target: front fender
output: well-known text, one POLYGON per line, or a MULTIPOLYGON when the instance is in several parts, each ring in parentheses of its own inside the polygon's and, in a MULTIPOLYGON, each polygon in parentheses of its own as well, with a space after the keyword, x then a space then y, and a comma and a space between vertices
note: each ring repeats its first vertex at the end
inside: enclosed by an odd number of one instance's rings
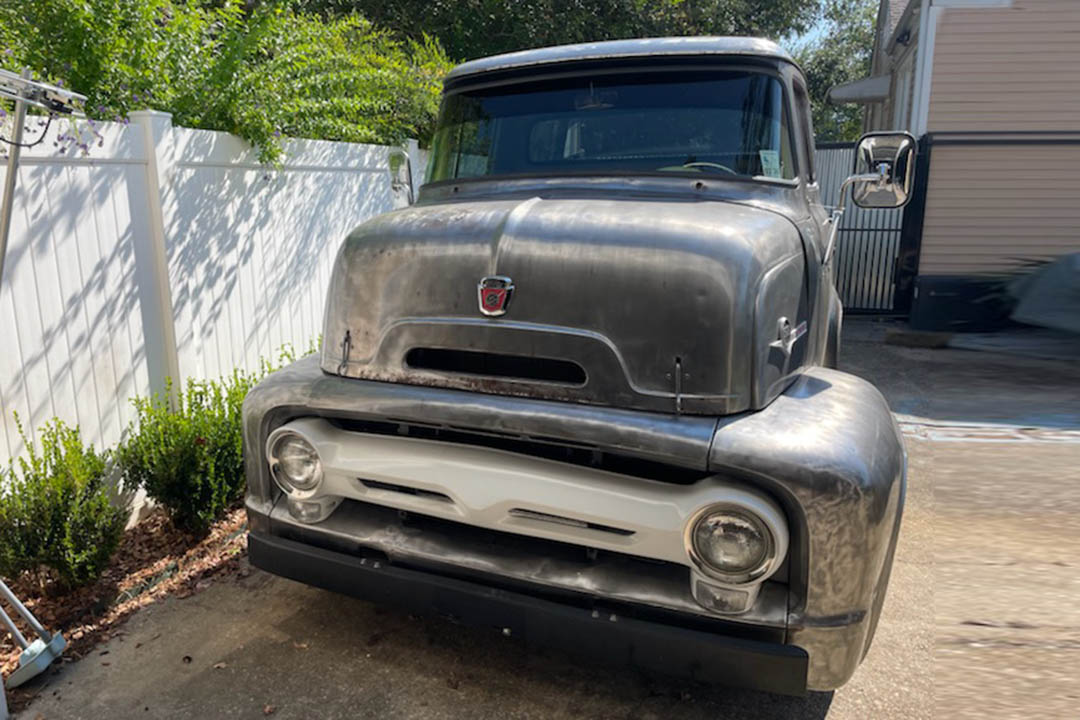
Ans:
POLYGON ((906 458, 901 435, 884 398, 870 383, 851 375, 824 368, 814 368, 803 374, 787 391, 761 412, 722 420, 718 424, 710 454, 710 468, 769 487, 787 510, 795 541, 790 553, 789 573, 792 593, 789 617, 789 641, 810 652, 809 687, 825 691, 842 685, 854 672, 870 644, 886 588, 904 502, 906 458))

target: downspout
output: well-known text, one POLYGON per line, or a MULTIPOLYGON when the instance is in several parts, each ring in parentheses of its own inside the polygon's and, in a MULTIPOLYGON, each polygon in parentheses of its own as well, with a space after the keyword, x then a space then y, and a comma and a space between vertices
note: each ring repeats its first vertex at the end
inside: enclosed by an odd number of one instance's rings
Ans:
POLYGON ((927 129, 929 94, 925 90, 927 63, 932 63, 932 58, 927 57, 928 53, 934 51, 930 39, 930 7, 933 0, 920 0, 919 29, 916 63, 916 76, 917 90, 913 109, 912 128, 916 137, 921 140, 927 129))
POLYGON ((919 178, 915 195, 910 203, 904 208, 899 252, 896 261, 896 279, 893 304, 894 310, 911 316, 917 300, 920 256, 927 187, 929 182, 930 158, 930 144, 927 134, 930 94, 928 86, 931 74, 928 69, 932 69, 934 45, 930 21, 932 0, 921 0, 920 10, 918 44, 916 51, 916 89, 912 112, 911 128, 918 141, 919 153, 917 163, 919 178))

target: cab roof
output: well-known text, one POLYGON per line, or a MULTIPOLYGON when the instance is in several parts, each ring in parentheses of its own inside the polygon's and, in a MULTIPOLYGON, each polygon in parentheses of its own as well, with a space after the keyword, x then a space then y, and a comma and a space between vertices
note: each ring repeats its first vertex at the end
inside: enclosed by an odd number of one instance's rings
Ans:
POLYGON ((520 51, 472 60, 457 66, 446 76, 446 81, 451 82, 482 73, 577 61, 600 60, 656 56, 712 56, 717 55, 761 57, 796 64, 793 58, 775 43, 764 38, 713 36, 632 39, 565 45, 520 51))

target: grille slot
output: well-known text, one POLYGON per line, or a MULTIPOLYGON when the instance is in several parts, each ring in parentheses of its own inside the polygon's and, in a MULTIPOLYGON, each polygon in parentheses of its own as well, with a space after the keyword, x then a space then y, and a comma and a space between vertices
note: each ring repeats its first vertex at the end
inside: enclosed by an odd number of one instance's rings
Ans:
POLYGON ((407 367, 447 373, 473 375, 520 380, 539 381, 578 386, 584 385, 587 378, 584 368, 575 362, 557 359, 449 349, 420 347, 409 350, 405 357, 407 367))
POLYGON ((507 513, 513 517, 532 521, 543 522, 598 531, 626 537, 634 535, 634 531, 552 514, 539 512, 520 508, 514 508, 507 513))
POLYGON ((439 492, 386 482, 357 478, 358 482, 367 488, 376 490, 380 490, 408 495, 425 499, 430 499, 452 504, 453 500, 446 494, 439 492))

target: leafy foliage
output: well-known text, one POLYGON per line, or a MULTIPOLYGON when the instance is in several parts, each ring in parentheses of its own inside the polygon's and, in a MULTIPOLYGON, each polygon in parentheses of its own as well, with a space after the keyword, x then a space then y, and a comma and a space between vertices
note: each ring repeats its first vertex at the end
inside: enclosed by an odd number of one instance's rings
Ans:
MULTIPOLYGON (((247 393, 261 378, 295 359, 296 354, 290 345, 280 348, 276 364, 263 359, 260 372, 252 373, 235 370, 232 374, 217 381, 189 381, 183 392, 178 394, 175 410, 170 407, 171 386, 164 395, 134 398, 137 417, 129 431, 129 437, 116 452, 127 488, 143 487, 150 498, 165 507, 175 525, 188 531, 203 532, 242 496, 245 485, 242 430, 242 404, 247 393)), ((309 355, 318 348, 316 340, 306 350, 309 355)))
POLYGON ((357 11, 380 25, 419 40, 426 34, 438 38, 452 58, 462 60, 515 50, 559 44, 636 37, 715 34, 753 35, 777 38, 807 30, 820 12, 821 0, 393 0, 298 0, 299 6, 337 17, 357 11))
POLYGON ((824 30, 812 41, 796 49, 795 54, 807 75, 808 91, 811 99, 814 130, 818 140, 829 141, 857 140, 862 128, 863 106, 855 104, 832 105, 827 102, 828 90, 834 86, 866 77, 870 73, 875 31, 875 22, 878 5, 878 0, 827 0, 824 16, 824 30))
POLYGON ((0 0, 0 41, 7 49, 0 63, 12 69, 27 65, 49 80, 85 93, 90 117, 121 120, 129 111, 150 108, 170 112, 178 125, 231 132, 258 146, 263 161, 279 161, 284 136, 400 145, 409 136, 425 139, 430 135, 437 106, 441 78, 451 66, 438 43, 420 34, 403 42, 357 15, 326 18, 292 10, 285 0, 245 4, 240 0, 63 0, 0 0))
POLYGON ((179 396, 176 411, 170 408, 166 397, 137 398, 133 401, 138 415, 129 438, 117 452, 127 485, 144 488, 149 497, 164 506, 177 526, 189 531, 202 532, 240 497, 244 487, 241 408, 244 397, 256 380, 254 375, 236 372, 220 381, 191 381, 179 396))
POLYGON ((84 445, 78 430, 53 419, 40 433, 40 448, 27 439, 19 423, 19 431, 27 448, 27 455, 11 465, 0 491, 0 573, 11 580, 25 571, 36 573, 41 584, 51 579, 64 589, 96 580, 105 568, 120 539, 127 515, 126 506, 112 503, 105 478, 107 455, 97 453, 92 446, 84 445))

